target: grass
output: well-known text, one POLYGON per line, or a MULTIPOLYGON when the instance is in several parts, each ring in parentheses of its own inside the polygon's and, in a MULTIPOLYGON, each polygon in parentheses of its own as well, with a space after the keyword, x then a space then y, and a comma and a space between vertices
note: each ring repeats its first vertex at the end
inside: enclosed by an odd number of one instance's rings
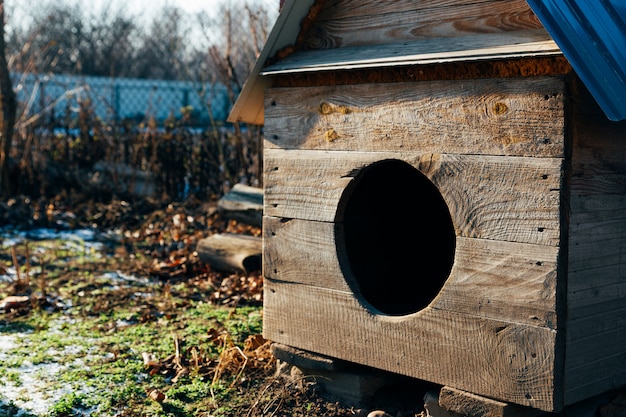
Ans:
POLYGON ((15 256, 3 259, 3 268, 9 270, 18 259, 20 277, 0 284, 0 298, 10 295, 20 283, 37 303, 0 316, 0 337, 12 342, 0 350, 0 416, 27 415, 70 416, 83 413, 95 416, 125 415, 160 416, 229 416, 246 402, 243 390, 250 387, 259 376, 271 374, 273 360, 265 342, 261 339, 262 311, 260 306, 221 307, 206 300, 214 289, 205 282, 205 288, 187 280, 164 281, 158 278, 123 280, 103 272, 121 270, 120 260, 101 254, 107 249, 103 245, 99 251, 87 250, 79 241, 46 240, 13 246, 15 256), (38 272, 26 259, 34 253, 45 261, 38 272), (37 402, 47 404, 43 414, 32 405, 37 402))
MULTIPOLYGON (((54 416, 70 416, 73 409, 89 410, 94 416, 119 414, 131 410, 133 415, 172 416, 196 415, 197 410, 203 409, 215 416, 229 414, 220 414, 220 400, 231 398, 236 376, 241 380, 248 371, 244 368, 232 372, 220 372, 220 379, 215 379, 222 354, 230 348, 244 350, 246 339, 260 332, 261 315, 258 307, 227 308, 211 307, 204 303, 199 302, 191 304, 174 318, 161 317, 157 320, 142 322, 127 319, 135 314, 133 309, 115 311, 93 317, 83 316, 77 319, 63 312, 15 318, 11 323, 0 326, 0 334, 11 332, 13 327, 33 326, 38 329, 29 333, 21 333, 12 347, 3 353, 12 359, 1 363, 0 372, 3 382, 16 388, 22 386, 21 375, 31 369, 38 369, 40 373, 35 372, 36 384, 27 389, 51 393, 66 392, 51 402, 49 413, 54 416), (165 400, 159 403, 150 398, 149 391, 155 389, 166 394, 165 400), (174 374, 171 356, 179 355, 178 373, 174 374), (54 374, 47 374, 48 364, 61 364, 54 374), (184 363, 183 359, 193 358, 194 354, 199 362, 184 363), (222 339, 215 339, 215 329, 220 329, 222 339), (215 343, 228 338, 230 344, 215 343), (150 357, 154 363, 150 365, 143 357, 150 357)), ((15 403, 27 403, 23 397, 19 400, 13 399, 15 403)))
MULTIPOLYGON (((195 248, 197 240, 212 233, 238 233, 260 235, 261 229, 220 218, 216 209, 192 199, 183 203, 169 203, 165 209, 151 207, 151 214, 142 210, 145 202, 131 209, 128 203, 117 200, 88 209, 92 215, 102 212, 111 217, 125 216, 126 222, 104 230, 90 241, 89 233, 11 235, 5 230, 0 237, 0 306, 7 296, 28 296, 27 301, 0 313, 0 417, 83 416, 253 417, 354 416, 364 413, 320 397, 313 379, 287 380, 276 375, 276 361, 261 334, 263 317, 261 273, 218 273, 199 262, 195 248)), ((59 200, 55 204, 60 214, 67 211, 59 200)), ((82 211, 81 206, 71 205, 71 210, 82 211)))

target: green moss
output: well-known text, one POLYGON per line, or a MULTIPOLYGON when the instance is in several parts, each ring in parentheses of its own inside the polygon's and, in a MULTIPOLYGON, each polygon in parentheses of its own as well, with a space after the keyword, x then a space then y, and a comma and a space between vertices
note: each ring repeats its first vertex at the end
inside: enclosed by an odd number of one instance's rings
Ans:
POLYGON ((72 392, 61 397, 51 408, 49 413, 51 417, 69 417, 73 416, 77 414, 75 410, 84 407, 83 402, 83 395, 72 392))
MULTIPOLYGON (((43 261, 45 279, 38 280, 33 274, 30 282, 33 291, 59 297, 66 302, 71 300, 74 307, 61 311, 32 310, 29 314, 0 323, 0 332, 16 334, 15 347, 6 353, 8 359, 0 363, 0 380, 16 385, 20 384, 20 367, 30 363, 40 365, 56 363, 63 364, 63 371, 53 375, 47 374, 44 367, 35 374, 45 392, 52 393, 62 388, 73 390, 54 403, 49 412, 50 417, 81 414, 81 410, 89 409, 89 414, 95 416, 124 415, 171 416, 221 415, 215 411, 220 406, 227 410, 226 404, 236 398, 229 381, 218 381, 215 385, 205 373, 204 378, 195 371, 173 383, 170 377, 159 374, 149 375, 142 358, 143 351, 162 361, 176 351, 175 339, 180 342, 182 351, 193 348, 207 360, 218 361, 220 352, 217 345, 211 343, 208 335, 211 328, 226 334, 241 347, 249 335, 260 334, 262 317, 260 307, 222 308, 198 301, 204 297, 187 297, 202 291, 184 280, 169 287, 157 282, 112 281, 100 272, 120 261, 110 257, 104 257, 85 248, 82 242, 41 241, 36 243, 44 253, 38 255, 43 261), (147 388, 156 388, 167 394, 166 400, 159 404, 146 395, 147 388)), ((1 406, 0 417, 11 415, 11 406, 1 406)), ((8 283, 0 283, 0 294, 9 294, 8 283)), ((23 257, 26 249, 18 244, 17 251, 23 257)), ((29 243, 31 253, 35 253, 35 244, 29 243)))

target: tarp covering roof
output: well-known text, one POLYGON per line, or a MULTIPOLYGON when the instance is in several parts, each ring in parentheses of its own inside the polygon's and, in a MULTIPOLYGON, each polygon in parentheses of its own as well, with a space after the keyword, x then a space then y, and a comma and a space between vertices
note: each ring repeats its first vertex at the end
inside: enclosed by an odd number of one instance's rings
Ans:
POLYGON ((626 119, 626 0, 527 0, 528 3, 594 97, 609 119, 616 121, 626 119))

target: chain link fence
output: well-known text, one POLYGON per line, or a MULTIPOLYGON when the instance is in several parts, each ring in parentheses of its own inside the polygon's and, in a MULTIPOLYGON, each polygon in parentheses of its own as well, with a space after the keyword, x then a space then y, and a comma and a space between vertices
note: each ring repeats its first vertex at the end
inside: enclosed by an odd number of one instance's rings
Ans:
POLYGON ((259 185, 262 177, 261 144, 261 128, 224 123, 230 108, 225 86, 173 81, 14 74, 13 79, 18 101, 18 120, 11 155, 12 192, 49 197, 68 192, 100 199, 152 196, 173 200, 181 200, 191 195, 201 198, 220 195, 232 184, 259 185))
POLYGON ((54 127, 67 126, 69 122, 78 118, 81 107, 89 106, 99 119, 110 124, 129 122, 141 123, 152 119, 159 125, 168 119, 179 119, 185 117, 188 125, 206 127, 217 121, 222 122, 226 119, 229 109, 228 97, 224 86, 220 84, 205 84, 193 82, 58 75, 24 74, 13 73, 12 78, 18 101, 22 103, 20 119, 32 123, 54 127))

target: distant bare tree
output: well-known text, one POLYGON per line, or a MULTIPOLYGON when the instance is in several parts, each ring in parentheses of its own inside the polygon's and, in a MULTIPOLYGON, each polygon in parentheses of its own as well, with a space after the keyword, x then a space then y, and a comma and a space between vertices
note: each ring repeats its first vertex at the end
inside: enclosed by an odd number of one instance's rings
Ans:
POLYGON ((231 89, 231 100, 235 99, 257 58, 267 38, 273 20, 271 11, 265 8, 257 1, 240 1, 236 6, 229 2, 224 2, 216 15, 211 18, 205 15, 204 20, 200 22, 208 45, 208 64, 209 72, 216 80, 221 82, 231 89))
MULTIPOLYGON (((234 103, 267 38, 273 20, 271 11, 264 7, 257 1, 250 1, 246 0, 234 5, 230 2, 224 3, 214 19, 203 22, 203 29, 208 43, 207 72, 213 76, 212 82, 218 82, 225 85, 231 105, 234 103)), ((261 131, 259 126, 250 126, 244 131, 237 122, 234 126, 235 132, 233 139, 236 156, 235 160, 239 161, 243 166, 227 168, 226 171, 244 170, 253 175, 257 180, 261 181, 262 163, 260 156, 262 150, 261 131), (257 155, 256 172, 250 172, 250 167, 246 164, 255 164, 250 155, 257 155)))
POLYGON ((159 79, 189 79, 189 65, 190 37, 191 29, 188 18, 180 8, 165 6, 158 12, 150 23, 147 31, 140 36, 138 49, 134 66, 134 72, 138 78, 159 79))
POLYGON ((0 171, 1 169, 0 177, 1 187, 3 195, 8 196, 11 192, 11 188, 9 172, 9 159, 17 108, 16 97, 12 84, 6 57, 6 48, 4 36, 5 32, 5 23, 4 0, 0 0, 0 26, 1 30, 0 35, 0 171))
POLYGON ((55 73, 103 76, 127 76, 133 60, 136 47, 134 41, 137 37, 137 29, 134 16, 129 14, 122 9, 107 5, 96 11, 89 9, 85 10, 83 3, 58 2, 45 4, 33 10, 30 24, 19 32, 15 29, 11 36, 10 51, 13 57, 12 69, 20 72, 55 73))

